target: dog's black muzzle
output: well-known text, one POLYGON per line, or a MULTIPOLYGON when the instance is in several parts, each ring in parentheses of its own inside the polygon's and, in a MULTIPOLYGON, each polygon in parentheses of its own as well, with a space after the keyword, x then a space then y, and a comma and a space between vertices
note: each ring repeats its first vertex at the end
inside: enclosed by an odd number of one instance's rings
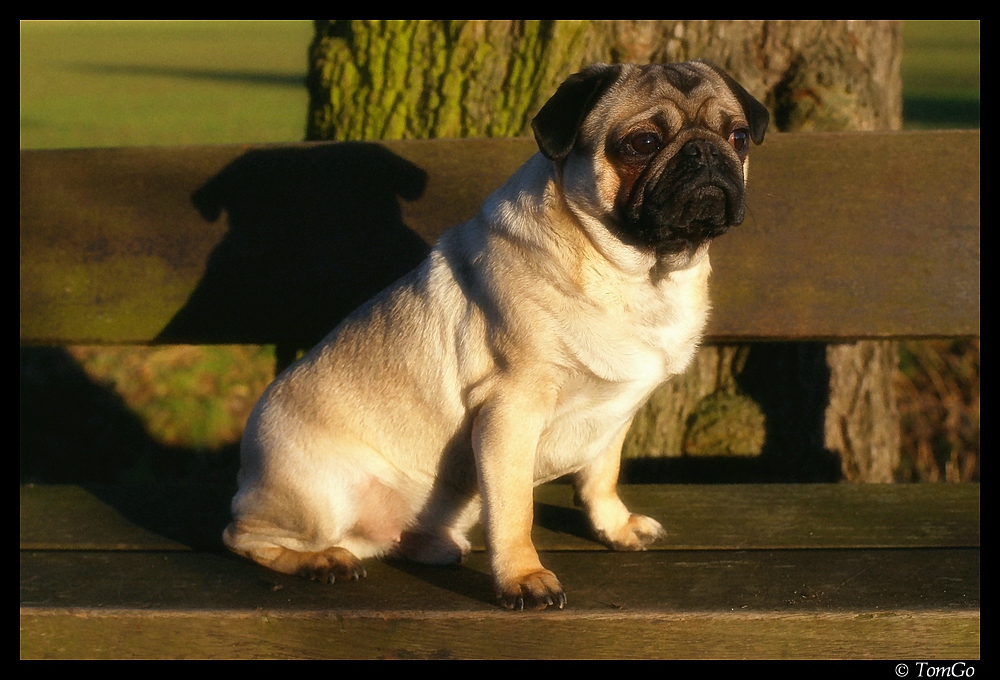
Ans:
POLYGON ((640 205, 631 205, 632 236, 642 244, 664 250, 696 246, 709 239, 722 235, 732 226, 740 224, 744 217, 744 188, 741 165, 729 154, 723 152, 711 140, 696 138, 688 141, 666 165, 652 186, 647 186, 640 205))

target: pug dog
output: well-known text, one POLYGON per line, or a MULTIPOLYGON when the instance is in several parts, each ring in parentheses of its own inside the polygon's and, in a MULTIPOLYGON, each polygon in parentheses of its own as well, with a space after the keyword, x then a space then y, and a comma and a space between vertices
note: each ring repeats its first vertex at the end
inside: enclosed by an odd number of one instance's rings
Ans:
POLYGON ((479 520, 484 526, 498 600, 509 609, 563 607, 567 599, 557 577, 543 566, 531 540, 534 486, 569 474, 598 539, 615 550, 641 550, 666 533, 655 519, 630 513, 616 493, 621 447, 635 413, 658 385, 686 368, 698 345, 708 316, 709 244, 743 219, 749 144, 763 142, 769 111, 723 71, 705 61, 663 65, 594 65, 566 79, 532 122, 539 151, 487 199, 478 215, 444 234, 423 264, 345 319, 321 343, 271 383, 251 414, 242 443, 239 485, 223 540, 230 549, 276 571, 331 582, 365 577, 363 559, 392 555, 434 565, 461 561, 471 548, 466 533, 479 520))

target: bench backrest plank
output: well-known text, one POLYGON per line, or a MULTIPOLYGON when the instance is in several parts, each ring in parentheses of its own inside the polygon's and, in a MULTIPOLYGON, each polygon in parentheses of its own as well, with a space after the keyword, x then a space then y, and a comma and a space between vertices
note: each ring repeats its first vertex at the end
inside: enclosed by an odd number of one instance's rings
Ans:
MULTIPOLYGON (((535 151, 533 139, 403 141, 374 144, 305 144, 275 147, 228 146, 27 151, 20 153, 20 298, 22 343, 263 342, 315 340, 345 313, 418 262, 443 230, 475 214, 483 199, 535 151)), ((898 336, 979 336, 980 292, 979 131, 901 133, 774 134, 752 151, 748 218, 713 246, 713 314, 708 339, 843 339, 898 336)))

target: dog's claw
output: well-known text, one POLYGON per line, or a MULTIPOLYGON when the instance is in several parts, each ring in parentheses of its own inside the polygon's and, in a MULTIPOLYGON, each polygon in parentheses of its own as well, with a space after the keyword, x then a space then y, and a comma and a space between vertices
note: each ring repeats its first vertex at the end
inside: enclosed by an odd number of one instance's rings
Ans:
POLYGON ((552 572, 544 569, 527 574, 509 588, 500 588, 497 597, 504 608, 515 611, 523 611, 526 607, 541 610, 552 607, 564 608, 567 601, 566 596, 558 580, 552 572))
POLYGON ((368 575, 360 560, 344 548, 333 547, 321 552, 309 553, 303 553, 287 550, 278 558, 285 562, 280 565, 271 565, 280 571, 296 574, 324 584, 334 584, 338 582, 358 581, 368 575))

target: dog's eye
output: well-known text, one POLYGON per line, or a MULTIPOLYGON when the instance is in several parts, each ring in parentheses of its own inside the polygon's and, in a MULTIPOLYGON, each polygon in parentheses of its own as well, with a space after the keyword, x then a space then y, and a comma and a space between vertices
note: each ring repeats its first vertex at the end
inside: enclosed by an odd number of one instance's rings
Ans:
POLYGON ((627 143, 627 149, 632 153, 638 156, 648 156, 656 152, 660 149, 660 138, 653 133, 645 132, 635 134, 628 138, 627 143))
POLYGON ((747 153, 749 145, 749 130, 745 128, 739 128, 730 133, 729 142, 736 152, 742 157, 747 153))

